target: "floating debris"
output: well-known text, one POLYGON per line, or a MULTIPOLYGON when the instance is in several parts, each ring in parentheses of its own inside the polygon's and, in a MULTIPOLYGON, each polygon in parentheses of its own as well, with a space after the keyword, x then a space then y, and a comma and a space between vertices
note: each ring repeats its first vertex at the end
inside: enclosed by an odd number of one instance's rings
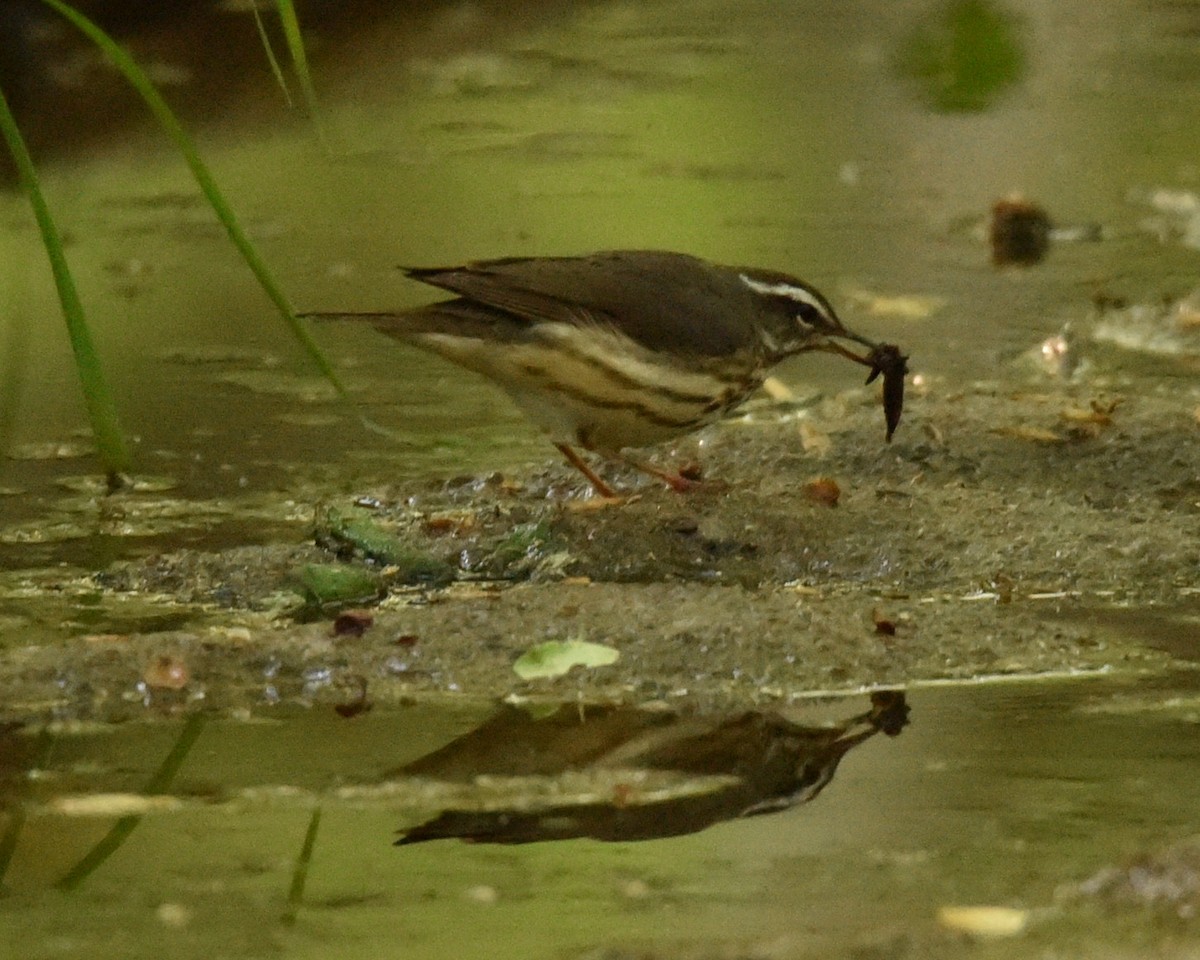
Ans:
POLYGON ((973 935, 977 937, 996 938, 1017 936, 1026 929, 1029 919, 1029 911, 1020 909, 996 906, 942 906, 938 912, 938 922, 944 928, 973 935))
POLYGON ((1009 265, 1031 266, 1041 262, 1049 250, 1052 226, 1049 216, 1043 208, 1019 196, 1012 196, 995 202, 992 207, 989 235, 993 264, 998 266, 1009 265))

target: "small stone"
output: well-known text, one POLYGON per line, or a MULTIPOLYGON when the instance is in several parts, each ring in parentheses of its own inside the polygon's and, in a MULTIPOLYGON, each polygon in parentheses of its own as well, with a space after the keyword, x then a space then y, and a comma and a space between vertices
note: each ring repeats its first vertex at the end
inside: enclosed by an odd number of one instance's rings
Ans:
POLYGON ((147 666, 143 674, 143 679, 147 686, 153 689, 180 690, 187 686, 190 680, 190 673, 185 662, 180 658, 169 655, 162 655, 155 659, 151 664, 147 666))

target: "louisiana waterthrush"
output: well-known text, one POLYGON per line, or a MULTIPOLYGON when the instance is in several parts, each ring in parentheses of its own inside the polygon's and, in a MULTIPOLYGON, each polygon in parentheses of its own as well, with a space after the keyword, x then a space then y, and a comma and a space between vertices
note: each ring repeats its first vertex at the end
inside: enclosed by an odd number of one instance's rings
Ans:
POLYGON ((777 271, 717 265, 685 254, 655 251, 612 251, 574 257, 504 258, 445 268, 404 268, 407 276, 453 293, 455 298, 398 312, 312 313, 307 316, 368 321, 383 333, 434 352, 498 383, 602 496, 614 497, 613 490, 584 460, 575 447, 632 464, 680 490, 693 486, 687 478, 630 458, 624 450, 654 444, 697 429, 730 413, 763 383, 769 369, 787 357, 809 350, 835 352, 871 368, 868 383, 882 372, 888 440, 900 419, 906 359, 894 345, 876 343, 846 329, 825 297, 808 284, 777 271), (842 344, 843 339, 869 348, 862 356, 842 344))

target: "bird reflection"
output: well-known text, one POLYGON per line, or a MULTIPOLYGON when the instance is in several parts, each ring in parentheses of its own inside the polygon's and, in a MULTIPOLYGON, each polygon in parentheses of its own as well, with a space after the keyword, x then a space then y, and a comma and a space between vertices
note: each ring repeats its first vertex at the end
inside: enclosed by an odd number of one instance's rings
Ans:
POLYGON ((870 709, 831 727, 803 727, 775 713, 752 711, 730 716, 690 716, 671 711, 604 705, 567 704, 540 718, 506 705, 481 726, 436 751, 393 772, 393 776, 479 787, 478 802, 470 802, 471 792, 456 794, 456 806, 417 826, 403 830, 398 845, 455 837, 471 842, 514 844, 585 837, 608 841, 644 840, 692 833, 725 820, 780 811, 813 800, 831 780, 844 754, 880 732, 895 737, 908 722, 909 709, 901 692, 885 691, 872 694, 870 709))

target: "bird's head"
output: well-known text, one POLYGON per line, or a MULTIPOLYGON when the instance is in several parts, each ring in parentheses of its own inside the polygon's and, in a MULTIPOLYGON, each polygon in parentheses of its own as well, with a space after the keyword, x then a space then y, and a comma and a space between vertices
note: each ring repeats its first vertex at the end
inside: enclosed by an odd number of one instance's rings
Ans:
POLYGON ((764 351, 775 360, 800 352, 815 350, 835 353, 869 367, 868 385, 882 373, 884 380, 884 405, 889 441, 898 423, 903 403, 904 378, 907 372, 907 357, 894 345, 871 340, 846 328, 827 299, 818 290, 806 283, 782 273, 751 269, 737 270, 739 279, 755 299, 760 322, 758 326, 759 335, 764 351), (850 341, 868 348, 866 354, 857 352, 839 341, 850 341))
POLYGON ((828 349, 826 345, 830 338, 847 339, 874 349, 875 343, 846 329, 828 300, 814 287, 790 276, 772 271, 742 269, 738 271, 738 279, 750 292, 756 303, 760 316, 771 321, 761 324, 764 337, 780 356, 815 349, 828 349))

